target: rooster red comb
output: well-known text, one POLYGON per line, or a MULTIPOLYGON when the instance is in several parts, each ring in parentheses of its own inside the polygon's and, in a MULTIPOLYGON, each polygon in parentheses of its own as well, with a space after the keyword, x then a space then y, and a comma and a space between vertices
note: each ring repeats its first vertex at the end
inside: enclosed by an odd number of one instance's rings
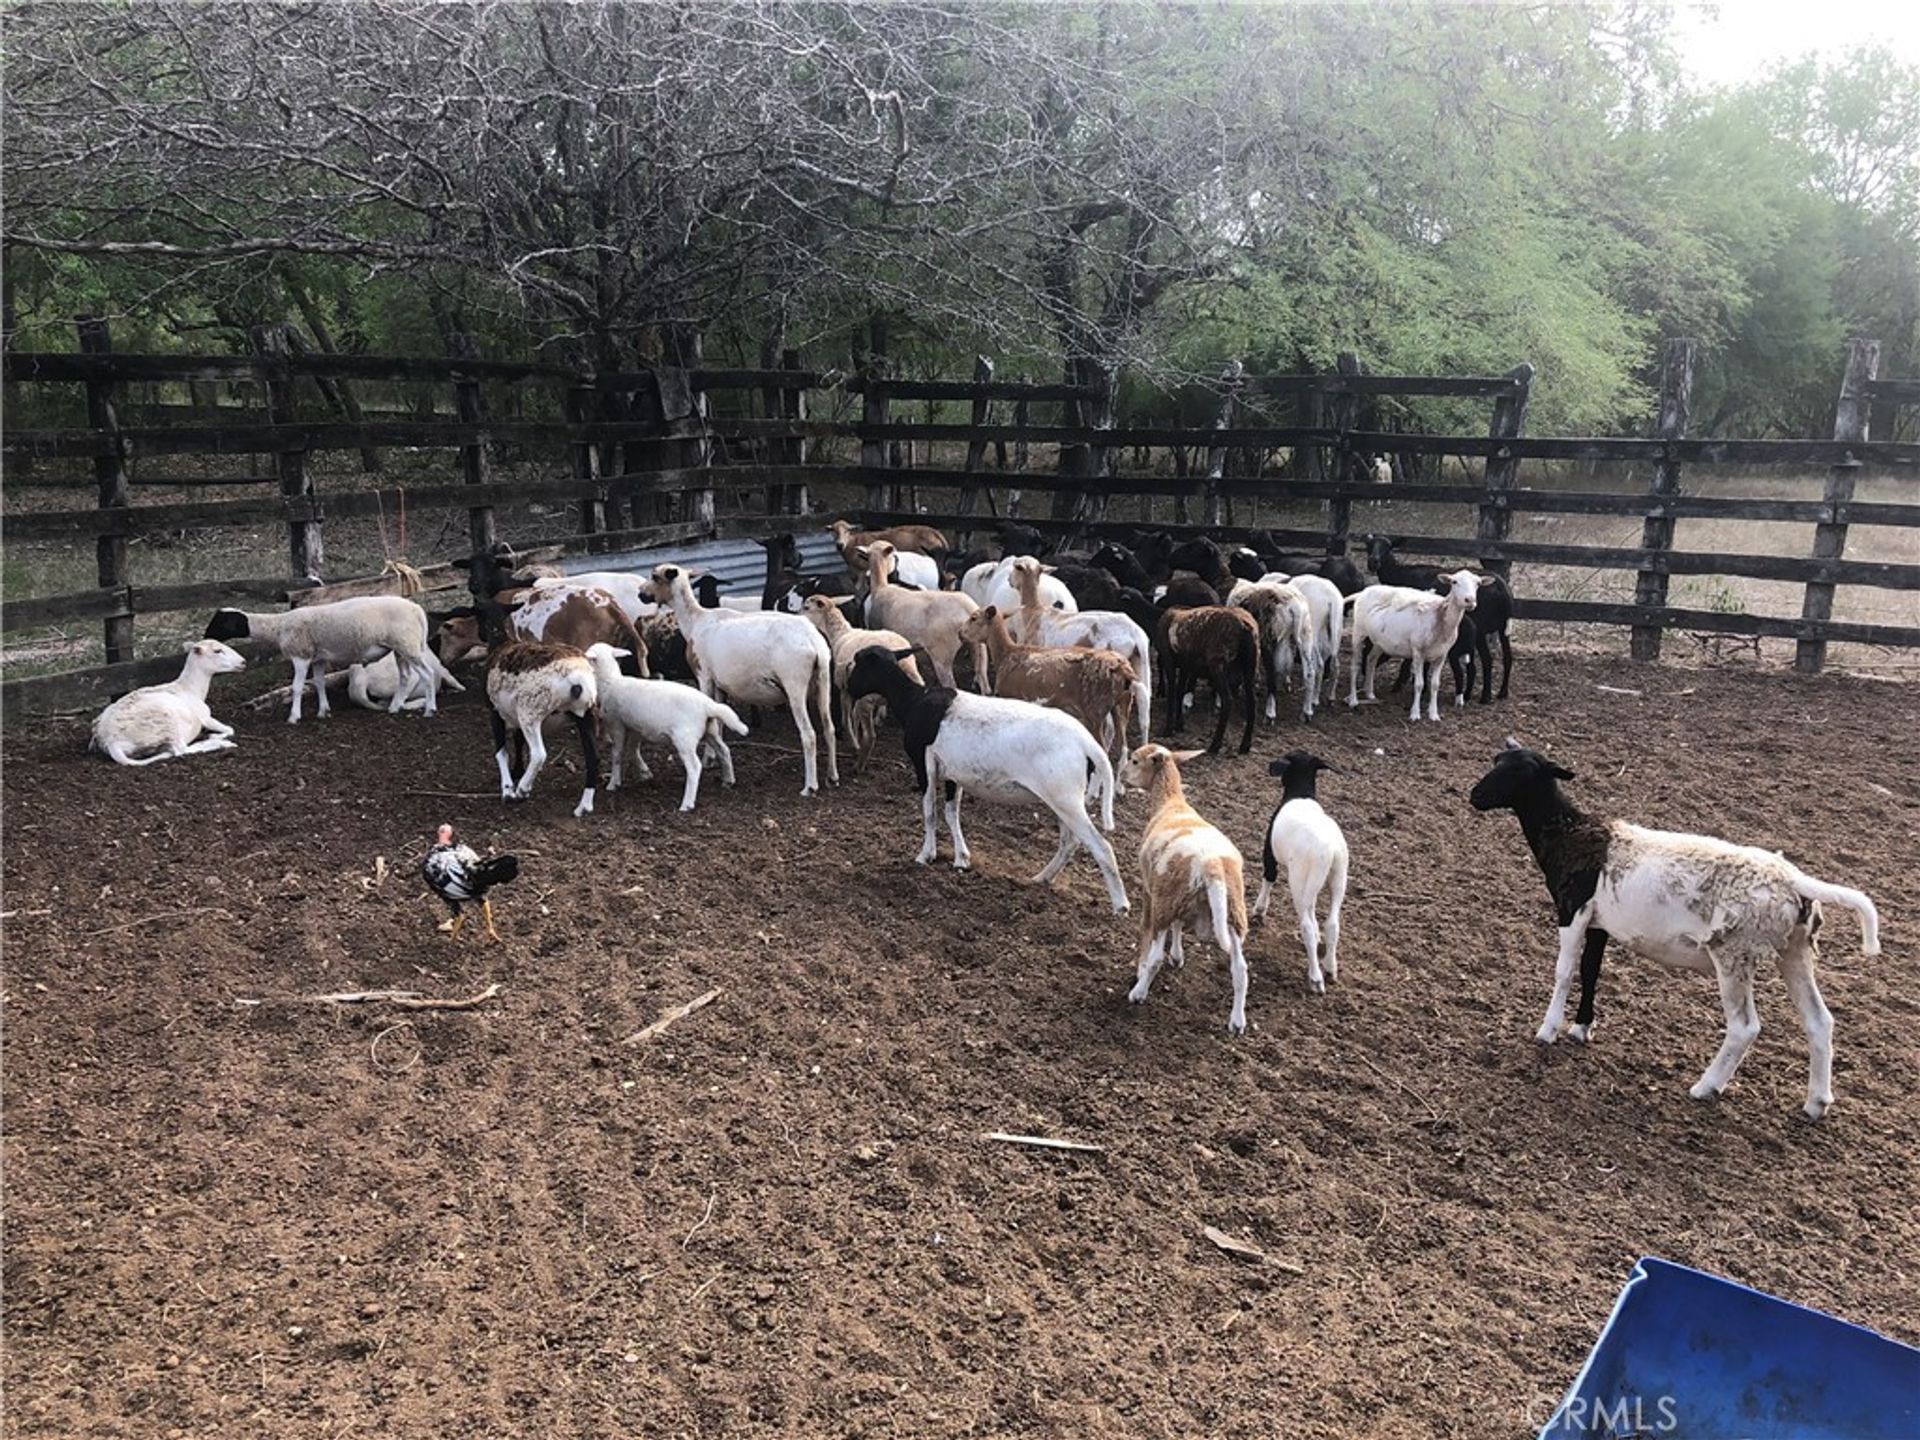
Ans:
POLYGON ((453 837, 453 827, 449 824, 442 824, 438 827, 437 836, 438 844, 450 844, 453 837))

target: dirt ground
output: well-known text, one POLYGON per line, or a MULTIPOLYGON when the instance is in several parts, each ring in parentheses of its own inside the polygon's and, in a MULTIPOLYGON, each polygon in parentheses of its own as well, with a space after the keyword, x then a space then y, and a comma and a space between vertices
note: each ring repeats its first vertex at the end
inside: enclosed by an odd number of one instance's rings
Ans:
MULTIPOLYGON (((1575 1372, 1638 1255, 1688 1262, 1920 1343, 1915 855, 1920 855, 1920 686, 1521 654, 1513 701, 1412 728, 1393 705, 1261 731, 1252 756, 1195 762, 1189 792, 1253 860, 1275 791, 1265 762, 1299 744, 1335 763, 1320 792, 1355 854, 1339 983, 1312 997, 1287 911, 1254 933, 1249 1035, 1228 1038, 1225 965, 1203 946, 1130 1008, 1133 935, 1082 856, 1051 892, 1027 886, 1054 834, 1027 811, 971 807, 972 873, 913 866, 919 817, 892 729, 866 775, 802 801, 792 734, 770 723, 737 749, 741 783, 680 816, 675 768, 572 821, 578 774, 557 765, 522 808, 497 801, 483 709, 469 693, 432 722, 349 712, 290 731, 276 714, 215 708, 240 728, 238 752, 124 772, 83 754, 83 721, 10 726, 5 738, 6 1429, 16 1436, 1513 1436, 1538 1425, 1575 1372), (1535 1047, 1555 950, 1549 903, 1513 817, 1475 815, 1464 796, 1509 730, 1569 763, 1589 809, 1780 848, 1815 874, 1863 887, 1881 904, 1885 953, 1863 960, 1852 916, 1830 915, 1822 977, 1836 1020, 1836 1110, 1817 1127, 1802 1118, 1806 1045, 1777 974, 1763 977, 1761 1041, 1721 1102, 1686 1097, 1722 1033, 1712 984, 1611 954, 1592 1046, 1535 1047), (440 821, 526 864, 497 904, 504 942, 448 944, 415 867, 440 821), (291 1003, 289 996, 381 986, 466 997, 497 980, 504 996, 476 1011, 433 1015, 291 1003), (1105 1147, 1093 1157, 994 1144, 989 1130, 1058 1136, 1105 1147), (721 998, 638 1047, 621 1038, 711 988, 721 998), (1264 1266, 1216 1251, 1205 1225, 1263 1248, 1264 1266)), ((1131 880, 1139 799, 1123 800, 1115 843, 1131 880)))

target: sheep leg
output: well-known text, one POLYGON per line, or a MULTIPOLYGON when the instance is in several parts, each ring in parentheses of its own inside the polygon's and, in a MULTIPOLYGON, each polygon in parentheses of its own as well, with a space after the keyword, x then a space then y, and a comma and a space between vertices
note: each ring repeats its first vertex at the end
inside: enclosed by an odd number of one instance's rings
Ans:
POLYGON ((1177 920, 1168 928, 1165 955, 1166 961, 1176 968, 1184 968, 1184 923, 1177 920))
MULTIPOLYGON (((1476 660, 1483 679, 1481 704, 1490 704, 1492 697, 1492 660, 1490 640, 1486 632, 1482 630, 1476 633, 1473 656, 1466 660, 1467 673, 1472 676, 1476 660)), ((1468 683, 1468 690, 1472 688, 1471 677, 1468 683)))
POLYGON ((1224 881, 1217 877, 1209 880, 1206 887, 1214 940, 1228 954, 1233 988, 1233 1002, 1228 1023, 1229 1034, 1242 1035, 1246 1029, 1245 1005, 1248 987, 1248 966, 1245 958, 1242 936, 1231 926, 1227 893, 1224 881))
POLYGON ((546 762, 547 754, 539 723, 531 725, 522 725, 520 729, 528 747, 528 757, 526 767, 515 787, 513 798, 524 799, 529 798, 537 775, 546 762))
POLYGON ((1344 857, 1336 856, 1328 877, 1331 890, 1331 901, 1324 927, 1324 947, 1322 962, 1328 981, 1337 981, 1339 969, 1337 951, 1340 932, 1340 918, 1347 882, 1347 862, 1344 857))
POLYGON ((826 741, 828 782, 837 786, 840 782, 837 760, 838 742, 830 714, 832 677, 830 663, 816 669, 814 695, 826 741))
POLYGON ((1151 678, 1151 667, 1142 656, 1136 664, 1136 680, 1134 684, 1134 708, 1139 721, 1141 744, 1150 743, 1153 694, 1151 678))
POLYGON ((510 765, 508 731, 503 717, 490 707, 489 716, 496 748, 496 759, 499 769, 501 785, 501 797, 505 800, 513 800, 515 796, 510 765))
POLYGON ((945 816, 954 851, 953 867, 957 870, 970 869, 971 863, 970 854, 960 824, 960 804, 962 792, 949 781, 947 787, 948 793, 945 805, 945 816))
POLYGON ((1059 819, 1059 836, 1057 850, 1046 866, 1032 878, 1030 883, 1038 885, 1048 885, 1057 877, 1069 859, 1076 841, 1070 830, 1066 819, 1063 814, 1059 819))
POLYGON ((185 746, 175 753, 179 755, 210 753, 237 748, 235 742, 226 736, 217 736, 196 741, 185 746))
POLYGON ((1310 991, 1317 994, 1325 993, 1325 980, 1320 961, 1321 932, 1315 914, 1315 904, 1317 900, 1317 886, 1310 884, 1307 876, 1303 874, 1300 883, 1292 887, 1292 895, 1307 961, 1307 978, 1310 991))
POLYGON ((1165 937, 1163 933, 1142 931, 1135 986, 1128 992, 1129 1003, 1142 1004, 1148 996, 1151 984, 1164 957, 1165 937))
POLYGON ((925 762, 924 784, 922 788, 922 807, 924 831, 922 847, 916 859, 917 864, 924 866, 930 863, 937 855, 937 808, 936 793, 940 784, 937 761, 929 754, 925 762))
POLYGON ((421 653, 416 660, 422 697, 421 712, 425 718, 437 715, 437 699, 440 686, 440 667, 430 650, 421 653))
POLYGON ((1264 663, 1267 693, 1265 712, 1265 719, 1270 723, 1277 722, 1278 704, 1278 696, 1280 684, 1279 646, 1274 646, 1264 657, 1264 663))
MULTIPOLYGON (((1507 699, 1511 668, 1511 646, 1506 632, 1502 629, 1498 636, 1501 646, 1503 661, 1501 682, 1497 698, 1507 699)), ((1491 684, 1491 655, 1489 650, 1487 661, 1487 683, 1491 684)))
POLYGON ((1722 1092, 1759 1034, 1761 1027, 1754 1003, 1753 986, 1755 967, 1751 952, 1744 948, 1729 948, 1712 954, 1727 1024, 1725 1039, 1710 1065, 1689 1093, 1694 1099, 1709 1099, 1722 1092))
POLYGON ((987 646, 983 643, 975 643, 971 651, 978 693, 985 695, 993 693, 990 687, 989 670, 989 655, 987 646))
POLYGON ((596 791, 600 780, 598 755, 595 740, 594 718, 591 711, 582 711, 574 715, 576 732, 581 746, 586 773, 582 796, 571 814, 578 818, 593 811, 596 791))
POLYGON ((1106 885, 1114 914, 1126 914, 1130 906, 1111 845, 1093 824, 1077 807, 1063 812, 1064 821, 1078 843, 1090 851, 1106 885))
POLYGON ((326 685, 327 661, 316 656, 311 662, 310 672, 316 695, 316 715, 323 719, 331 717, 331 709, 326 685))
POLYGON ((619 789, 622 785, 624 753, 627 747, 627 729, 609 715, 603 718, 610 757, 609 774, 605 788, 610 793, 619 789))
POLYGON ((1414 670, 1413 703, 1409 718, 1411 722, 1418 722, 1421 718, 1422 707, 1426 692, 1427 664, 1416 655, 1413 662, 1414 670))
POLYGON ((724 738, 723 728, 717 720, 709 721, 707 738, 712 748, 712 759, 720 765, 723 786, 732 787, 735 783, 735 773, 730 749, 724 738))
MULTIPOLYGON (((1229 674, 1222 670, 1214 669, 1209 671, 1209 680, 1215 694, 1216 704, 1216 729, 1208 749, 1208 753, 1217 753, 1221 750, 1230 716, 1233 691, 1229 674)), ((1253 717, 1254 697, 1249 693, 1248 700, 1249 735, 1253 717)))
POLYGON ((1601 972, 1603 956, 1609 937, 1608 932, 1597 927, 1589 927, 1582 952, 1580 972, 1581 990, 1574 1023, 1568 1030, 1569 1038, 1584 1043, 1589 1039, 1594 1019, 1594 997, 1601 972))
POLYGON ((704 766, 699 753, 701 743, 696 739, 689 743, 676 739, 675 748, 685 773, 685 781, 680 809, 683 813, 694 811, 704 766))
POLYGON ((1555 1043, 1563 1020, 1576 958, 1583 945, 1592 916, 1592 909, 1590 904, 1578 912, 1569 923, 1560 929, 1560 941, 1553 989, 1548 1010, 1536 1034, 1536 1041, 1543 1045, 1555 1043))
POLYGON ((1779 964, 1790 995, 1799 1011, 1808 1036, 1810 1056, 1808 1096, 1804 1109, 1810 1119, 1821 1119, 1832 1104, 1832 1018, 1819 991, 1814 971, 1815 949, 1803 928, 1797 926, 1779 957, 1779 964))
POLYGON ((223 737, 230 737, 235 733, 233 727, 225 724, 209 714, 205 717, 202 728, 213 735, 223 737))
POLYGON ((814 794, 819 791, 817 745, 812 721, 810 717, 807 690, 788 693, 789 706, 800 740, 803 753, 803 779, 802 796, 814 794))
POLYGON ((308 679, 309 661, 293 656, 292 663, 294 675, 292 687, 292 700, 291 709, 288 719, 288 724, 297 724, 301 720, 304 695, 308 679))

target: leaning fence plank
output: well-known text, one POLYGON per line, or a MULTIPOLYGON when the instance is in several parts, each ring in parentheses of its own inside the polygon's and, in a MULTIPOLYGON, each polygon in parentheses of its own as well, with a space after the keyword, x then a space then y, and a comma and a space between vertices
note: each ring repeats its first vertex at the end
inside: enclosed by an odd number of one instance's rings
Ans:
MULTIPOLYGON (((1518 472, 1518 459, 1505 444, 1519 436, 1525 420, 1534 368, 1530 363, 1522 363, 1509 374, 1514 388, 1496 398, 1488 437, 1496 447, 1485 468, 1487 498, 1480 508, 1478 533, 1480 540, 1497 544, 1506 540, 1511 532, 1511 513, 1506 504, 1507 492, 1513 488, 1518 472)), ((1502 558, 1487 562, 1487 568, 1504 578, 1509 574, 1510 563, 1502 558)))
MULTIPOLYGON (((1338 483, 1351 483, 1355 479, 1350 435, 1357 417, 1358 391, 1343 383, 1336 383, 1328 394, 1320 397, 1320 414, 1339 435, 1337 448, 1315 452, 1322 456, 1321 473, 1325 478, 1338 483)), ((1352 500, 1339 496, 1329 503, 1327 554, 1336 556, 1345 555, 1351 526, 1352 500)), ((1337 357, 1335 382, 1352 382, 1364 376, 1364 367, 1354 353, 1342 352, 1337 357)))
MULTIPOLYGON (((985 388, 991 384, 994 368, 993 362, 986 355, 976 355, 974 375, 976 384, 982 387, 972 400, 971 425, 977 429, 986 426, 991 420, 991 402, 985 388)), ((968 442, 964 469, 971 474, 984 469, 987 440, 981 436, 968 442)), ((976 512, 981 487, 976 483, 967 483, 961 487, 957 503, 958 512, 971 517, 976 512)), ((970 546, 973 531, 969 528, 960 532, 954 539, 956 546, 963 550, 970 546)))
MULTIPOLYGON (((290 568, 293 577, 319 580, 324 564, 323 537, 317 507, 310 507, 305 515, 293 514, 292 502, 312 502, 316 495, 307 468, 305 446, 296 427, 273 453, 282 496, 290 503, 288 525, 290 568)), ((297 420, 297 403, 290 363, 290 349, 285 325, 275 324, 255 327, 251 337, 275 426, 295 427, 297 420)))
MULTIPOLYGON (((1847 360, 1835 420, 1834 440, 1838 443, 1863 443, 1869 440, 1870 410, 1868 387, 1877 379, 1880 351, 1879 341, 1856 337, 1849 341, 1847 360)), ((1858 462, 1842 461, 1830 470, 1823 497, 1830 505, 1841 506, 1852 499, 1858 462)), ((1843 523, 1816 524, 1812 558, 1837 560, 1844 553, 1848 527, 1843 523)), ((1802 615, 1806 620, 1825 621, 1831 617, 1834 589, 1832 583, 1809 583, 1804 597, 1802 615)), ((1802 673, 1818 673, 1824 663, 1825 639, 1811 636, 1796 642, 1795 668, 1802 673)))
MULTIPOLYGON (((1665 343, 1656 435, 1669 442, 1683 439, 1688 423, 1697 341, 1689 338, 1674 338, 1665 343)), ((1671 550, 1676 526, 1673 514, 1658 503, 1680 493, 1681 464, 1670 455, 1654 466, 1650 489, 1654 502, 1644 522, 1642 549, 1653 553, 1671 550)), ((1666 606, 1668 595, 1668 575, 1664 567, 1639 571, 1636 582, 1635 604, 1652 608, 1666 606)), ((1645 662, 1660 658, 1662 630, 1653 624, 1635 626, 1630 638, 1631 657, 1645 662)))
MULTIPOLYGON (((111 446, 94 459, 99 506, 106 510, 130 505, 128 470, 124 445, 119 441, 113 382, 105 379, 89 379, 86 385, 89 424, 107 436, 111 446)), ((129 584, 128 545, 125 535, 101 533, 96 540, 98 585, 103 589, 125 592, 129 584)), ((104 619, 104 650, 108 665, 130 661, 133 657, 133 614, 124 607, 104 619)), ((112 350, 108 322, 97 316, 80 316, 76 322, 82 353, 104 357, 112 350)))
MULTIPOLYGON (((484 429, 485 413, 479 380, 468 373, 455 378, 456 410, 462 423, 474 427, 467 443, 461 447, 461 469, 464 482, 475 487, 488 484, 488 456, 484 429)), ((493 505, 477 503, 469 507, 469 537, 473 555, 488 554, 498 537, 493 505)), ((453 359, 477 359, 477 347, 471 336, 463 331, 455 331, 451 337, 453 359)))
MULTIPOLYGON (((1232 523, 1222 485, 1225 476, 1229 451, 1223 443, 1209 447, 1204 500, 1205 523, 1216 525, 1232 523)), ((1245 373, 1243 363, 1237 358, 1227 364, 1220 377, 1221 394, 1214 424, 1216 432, 1230 431, 1235 425, 1245 373)))

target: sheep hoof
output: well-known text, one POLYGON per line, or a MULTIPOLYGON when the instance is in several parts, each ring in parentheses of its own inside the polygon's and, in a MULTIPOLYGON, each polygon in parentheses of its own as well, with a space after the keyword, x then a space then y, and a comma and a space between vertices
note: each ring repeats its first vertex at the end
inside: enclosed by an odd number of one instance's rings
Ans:
POLYGON ((1134 1005, 1143 1004, 1147 998, 1147 988, 1143 985, 1137 984, 1128 993, 1127 1000, 1134 1005))
POLYGON ((1544 1046, 1551 1046, 1556 1042, 1557 1033, 1554 1027, 1543 1025, 1536 1033, 1535 1039, 1537 1044, 1544 1046))
POLYGON ((1324 978, 1318 978, 1310 977, 1308 982, 1310 991, 1315 994, 1324 995, 1326 991, 1326 984, 1324 978))
POLYGON ((1832 1102, 1831 1097, 1825 1098, 1809 1098, 1802 1110, 1810 1120, 1818 1121, 1823 1118, 1831 1106, 1832 1102))
POLYGON ((1248 1026, 1244 1016, 1230 1016, 1227 1026, 1229 1034, 1236 1036, 1244 1035, 1248 1026))
POLYGON ((970 857, 956 857, 953 862, 953 868, 957 871, 962 871, 971 870, 970 857))
POLYGON ((930 851, 925 851, 916 856, 915 864, 923 867, 929 865, 934 857, 934 853, 930 851))
POLYGON ((1690 1088, 1689 1093, 1690 1097, 1696 1100, 1704 1101, 1717 1098, 1722 1091, 1719 1087, 1710 1087, 1704 1079, 1690 1088))
POLYGON ((1131 912, 1130 901, 1122 900, 1113 905, 1113 913, 1117 915, 1125 915, 1131 912))
POLYGON ((1589 1043, 1592 1025, 1575 1024, 1569 1028, 1567 1034, 1570 1039, 1582 1044, 1589 1043))

